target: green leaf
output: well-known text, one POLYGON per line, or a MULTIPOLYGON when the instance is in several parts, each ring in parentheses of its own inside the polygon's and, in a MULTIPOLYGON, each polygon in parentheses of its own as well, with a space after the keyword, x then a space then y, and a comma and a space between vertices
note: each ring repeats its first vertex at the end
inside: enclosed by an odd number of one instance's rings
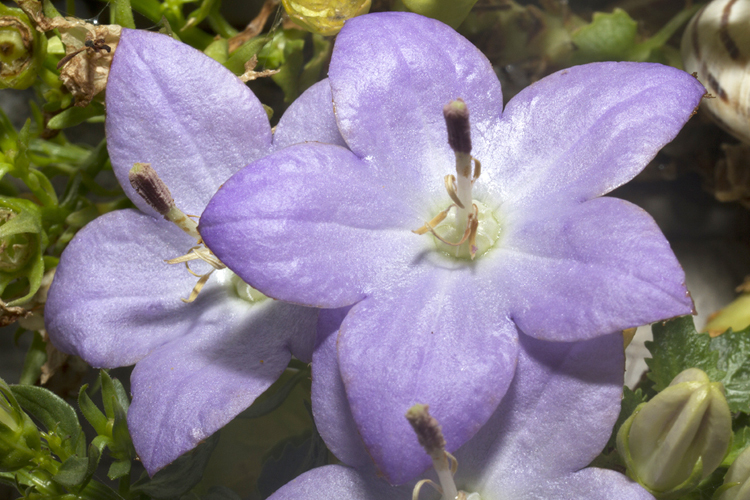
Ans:
POLYGON ((646 402, 647 398, 643 393, 641 389, 636 389, 635 392, 624 386, 623 391, 623 398, 621 404, 621 409, 613 430, 612 434, 604 450, 614 448, 616 444, 616 439, 617 433, 622 425, 632 414, 636 407, 642 403, 646 402))
POLYGON ((73 107, 69 108, 50 119, 47 125, 49 129, 58 130, 74 126, 84 122, 88 119, 96 116, 100 116, 104 115, 104 109, 102 105, 96 102, 93 102, 85 107, 73 107))
POLYGON ((750 414, 750 328, 737 332, 729 331, 710 340, 711 350, 720 353, 717 368, 725 372, 725 376, 720 380, 724 386, 729 406, 732 412, 741 411, 750 414))
POLYGON ((131 467, 131 461, 128 459, 113 462, 110 467, 107 474, 108 478, 112 480, 118 479, 125 476, 130 473, 131 467))
POLYGON ((660 391, 667 387, 678 374, 691 367, 698 368, 706 372, 712 381, 721 381, 725 375, 717 367, 720 353, 710 350, 710 335, 697 333, 691 316, 685 316, 665 322, 653 324, 652 329, 654 341, 645 343, 653 358, 647 358, 646 362, 650 369, 648 376, 654 383, 656 391, 660 391))
POLYGON ((46 348, 46 344, 43 340, 40 332, 33 332, 33 339, 26 354, 19 382, 22 385, 34 385, 41 375, 41 369, 47 359, 46 348))
POLYGON ((60 467, 58 472, 53 478, 54 481, 63 486, 70 489, 73 489, 82 484, 86 477, 88 470, 89 462, 88 458, 84 457, 72 456, 65 461, 60 467))
POLYGON ((21 407, 44 425, 48 432, 53 433, 61 439, 61 450, 53 450, 64 460, 71 456, 76 455, 79 450, 79 443, 85 444, 85 438, 74 409, 62 399, 50 391, 41 387, 26 385, 12 385, 11 389, 21 407))
POLYGON ((201 4, 198 9, 195 10, 190 13, 190 16, 185 24, 182 28, 181 31, 188 29, 191 27, 195 26, 205 19, 211 11, 214 6, 217 2, 217 0, 202 0, 201 4))
POLYGON ((744 427, 734 432, 731 446, 726 456, 720 465, 728 468, 735 460, 750 444, 750 428, 744 427))
POLYGON ((577 49, 573 56, 576 62, 589 62, 611 60, 625 60, 629 52, 636 43, 637 29, 637 23, 624 10, 617 8, 611 13, 594 12, 591 23, 580 28, 572 34, 572 39, 577 49))
POLYGON ((645 344, 654 358, 645 360, 650 368, 649 378, 654 381, 656 390, 663 390, 677 374, 686 369, 693 367, 701 369, 707 373, 710 379, 723 384, 728 404, 732 412, 742 411, 750 414, 750 328, 738 332, 728 331, 714 338, 705 333, 696 333, 691 316, 686 316, 653 326, 654 341, 645 344))
POLYGON ((238 418, 243 418, 248 419, 257 418, 267 414, 279 407, 287 398, 296 385, 302 380, 310 376, 310 370, 300 370, 289 378, 278 388, 276 383, 265 392, 247 409, 238 415, 238 418))
POLYGON ((259 52, 268 41, 267 36, 258 36, 248 41, 231 53, 231 54, 224 64, 225 67, 237 75, 242 75, 245 70, 243 65, 259 52))
POLYGON ((89 422, 99 435, 107 435, 108 431, 108 419, 95 405, 86 392, 89 384, 84 384, 79 391, 78 401, 79 407, 85 419, 89 422))
POLYGON ((169 500, 180 497, 195 486, 200 481, 211 454, 218 443, 220 433, 216 433, 192 450, 185 454, 156 474, 149 480, 147 476, 140 479, 132 485, 130 491, 134 493, 143 493, 159 500, 169 500))
POLYGON ((328 450, 313 423, 312 434, 300 444, 300 438, 293 438, 280 443, 272 451, 269 458, 263 465, 257 484, 258 489, 264 498, 268 497, 281 487, 304 472, 326 464, 328 460, 328 450))

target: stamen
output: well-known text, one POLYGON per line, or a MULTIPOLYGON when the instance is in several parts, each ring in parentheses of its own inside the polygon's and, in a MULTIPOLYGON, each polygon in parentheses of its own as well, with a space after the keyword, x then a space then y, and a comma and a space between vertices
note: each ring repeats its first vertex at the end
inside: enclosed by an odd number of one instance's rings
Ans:
POLYGON ((184 303, 190 303, 194 301, 208 280, 211 274, 213 273, 214 269, 205 274, 201 276, 198 282, 193 289, 187 299, 181 298, 184 303))
POLYGON ((429 405, 416 404, 407 411, 406 417, 417 435, 420 444, 430 456, 439 479, 445 500, 456 500, 458 496, 458 491, 453 480, 452 471, 445 449, 445 441, 439 424, 436 419, 429 414, 429 405))
POLYGON ((474 171, 472 180, 472 184, 478 179, 481 173, 481 163, 476 157, 475 159, 472 155, 472 158, 474 162, 474 171))
POLYGON ((418 229, 411 231, 416 234, 421 235, 425 234, 431 231, 446 218, 450 210, 455 205, 451 205, 445 210, 439 213, 430 221, 418 229))
POLYGON ((471 233, 472 222, 475 218, 473 214, 469 214, 469 223, 460 241, 456 243, 450 242, 446 240, 437 233, 432 227, 428 226, 429 231, 438 239, 442 242, 450 246, 456 247, 462 245, 469 237, 471 233))
POLYGON ((418 482, 415 486, 413 490, 412 500, 418 500, 419 495, 421 488, 424 484, 428 484, 432 486, 435 490, 442 494, 443 492, 441 488, 435 483, 431 480, 427 479, 423 479, 418 482))
POLYGON ((465 208, 461 201, 456 193, 456 179, 454 175, 448 173, 444 179, 446 189, 450 197, 459 208, 465 208))
POLYGON ((166 263, 171 264, 185 263, 187 270, 193 275, 200 278, 187 299, 182 298, 181 300, 186 303, 190 303, 194 301, 207 282, 211 274, 216 270, 227 268, 209 249, 201 245, 198 245, 191 248, 187 254, 173 259, 167 260, 166 263), (207 273, 201 275, 191 270, 187 262, 198 259, 202 260, 212 266, 212 269, 207 273))

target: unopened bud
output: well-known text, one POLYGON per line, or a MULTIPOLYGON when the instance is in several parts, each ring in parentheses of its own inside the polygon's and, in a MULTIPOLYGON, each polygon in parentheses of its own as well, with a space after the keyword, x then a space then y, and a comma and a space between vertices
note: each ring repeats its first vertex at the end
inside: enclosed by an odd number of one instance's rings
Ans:
POLYGON ((160 214, 166 216, 175 205, 175 203, 167 186, 159 177, 156 172, 149 163, 135 163, 129 173, 129 180, 132 186, 139 195, 153 208, 160 214))
POLYGON ((30 418, 20 407, 7 384, 0 378, 0 471, 13 471, 29 465, 41 449, 41 442, 39 430, 30 418))
POLYGON ((715 500, 750 500, 750 447, 748 447, 738 456, 729 468, 725 476, 723 484, 716 492, 715 500))
POLYGON ((440 426, 436 419, 429 414, 429 405, 415 404, 406 412, 406 417, 417 435, 420 444, 431 457, 440 456, 444 453, 446 443, 440 426))
POLYGON ((371 5, 371 0, 282 0, 284 8, 292 21, 308 31, 326 36, 336 35, 341 29, 345 21, 351 18, 368 13, 371 5))
POLYGON ((459 153, 470 154, 472 148, 470 131, 469 112, 468 108, 463 100, 460 98, 450 102, 444 106, 443 112, 447 127, 449 145, 453 151, 459 153))
POLYGON ((6 88, 25 89, 33 83, 46 55, 46 38, 34 29, 26 15, 19 9, 0 5, 0 88, 6 88))
POLYGON ((628 474, 658 498, 674 498, 693 489, 719 466, 727 452, 732 438, 731 414, 720 383, 711 383, 707 375, 702 370, 691 368, 680 373, 671 384, 650 401, 639 406, 621 427, 617 437, 617 447, 626 464, 628 474))

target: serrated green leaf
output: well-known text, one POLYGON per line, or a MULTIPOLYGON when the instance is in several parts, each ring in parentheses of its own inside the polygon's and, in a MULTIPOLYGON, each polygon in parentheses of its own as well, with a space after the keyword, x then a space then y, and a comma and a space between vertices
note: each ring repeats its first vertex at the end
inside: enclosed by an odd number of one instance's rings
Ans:
POLYGON ((691 316, 687 316, 653 326, 654 341, 645 343, 653 358, 646 361, 650 369, 649 378, 654 381, 656 390, 663 390, 677 374, 688 368, 694 367, 705 371, 712 381, 721 382, 724 387, 728 404, 732 412, 742 411, 750 414, 750 328, 737 332, 729 331, 717 337, 711 338, 708 334, 696 332, 691 316))
POLYGON ((215 433, 193 450, 185 454, 156 474, 150 480, 146 477, 138 480, 131 487, 130 492, 135 493, 143 493, 159 500, 169 500, 180 497, 195 486, 200 481, 211 454, 218 443, 220 433, 215 433))
POLYGON ((725 387, 727 401, 732 412, 741 411, 750 414, 750 328, 737 332, 729 331, 710 340, 710 349, 718 352, 719 358, 717 367, 726 373, 720 381, 725 387))
POLYGON ((85 450, 85 438, 75 411, 68 403, 50 391, 41 387, 25 385, 12 385, 11 389, 21 407, 44 425, 48 432, 54 432, 61 440, 61 450, 55 450, 63 461, 76 454, 80 455, 80 444, 83 443, 85 450))
POLYGON ((654 341, 644 343, 653 357, 645 359, 650 370, 648 376, 654 383, 656 391, 660 391, 667 387, 678 374, 689 368, 698 368, 706 372, 712 381, 721 381, 725 374, 717 368, 719 353, 710 349, 710 337, 706 334, 697 333, 691 316, 684 316, 669 321, 653 324, 652 329, 654 341))

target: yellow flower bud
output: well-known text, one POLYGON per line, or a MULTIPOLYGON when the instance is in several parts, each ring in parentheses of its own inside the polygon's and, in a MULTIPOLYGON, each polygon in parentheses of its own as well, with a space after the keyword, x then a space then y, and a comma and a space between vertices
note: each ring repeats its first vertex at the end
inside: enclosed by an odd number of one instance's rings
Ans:
POLYGON ((338 34, 347 19, 368 13, 371 5, 371 0, 281 0, 287 13, 294 22, 306 30, 315 33, 327 36, 338 34))

